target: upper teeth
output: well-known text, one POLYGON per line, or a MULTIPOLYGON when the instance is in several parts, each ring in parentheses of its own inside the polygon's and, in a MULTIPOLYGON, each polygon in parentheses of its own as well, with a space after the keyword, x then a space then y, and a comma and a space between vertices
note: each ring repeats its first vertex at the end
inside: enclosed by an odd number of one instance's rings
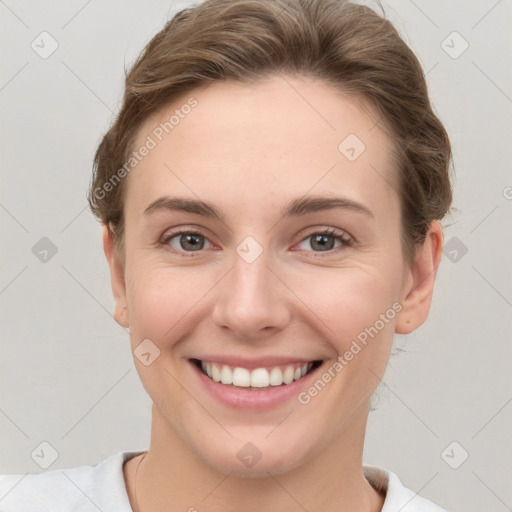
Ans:
POLYGON ((284 367, 274 367, 269 370, 265 368, 258 368, 251 371, 242 367, 237 367, 233 368, 229 366, 215 363, 201 361, 201 367, 206 374, 216 382, 220 382, 227 385, 231 385, 242 387, 255 387, 262 388, 272 386, 279 386, 283 384, 288 384, 303 377, 311 367, 313 363, 305 363, 302 365, 295 364, 284 367))

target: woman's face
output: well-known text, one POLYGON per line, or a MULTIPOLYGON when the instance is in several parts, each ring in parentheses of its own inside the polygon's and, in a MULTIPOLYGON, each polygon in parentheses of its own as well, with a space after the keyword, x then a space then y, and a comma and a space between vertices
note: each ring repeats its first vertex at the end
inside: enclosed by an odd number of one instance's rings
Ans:
MULTIPOLYGON (((272 77, 253 85, 217 82, 193 92, 152 117, 141 128, 134 150, 146 145, 148 151, 128 177, 125 201, 125 257, 124 270, 110 257, 118 323, 129 327, 137 371, 154 403, 155 431, 164 438, 179 439, 192 453, 217 470, 255 476, 286 471, 312 460, 334 444, 347 453, 358 452, 363 438, 370 399, 386 367, 394 333, 411 331, 426 318, 431 289, 423 299, 413 296, 418 270, 405 264, 400 242, 400 213, 396 169, 391 154, 391 139, 378 123, 378 115, 320 81, 290 77, 272 77)), ((111 255, 111 241, 105 230, 106 252, 111 255)))

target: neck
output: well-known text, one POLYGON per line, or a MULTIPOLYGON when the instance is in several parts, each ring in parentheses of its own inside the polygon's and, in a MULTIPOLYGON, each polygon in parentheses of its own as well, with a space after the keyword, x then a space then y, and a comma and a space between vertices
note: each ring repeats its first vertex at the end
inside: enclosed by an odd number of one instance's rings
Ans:
POLYGON ((245 478, 219 472, 198 457, 176 432, 172 430, 154 406, 153 413, 150 448, 145 456, 133 459, 125 466, 125 478, 132 507, 135 512, 181 512, 185 511, 234 512, 242 509, 249 512, 267 509, 276 511, 297 512, 320 510, 324 512, 380 512, 384 498, 375 491, 365 479, 362 468, 362 453, 366 416, 363 416, 363 425, 357 425, 353 432, 347 432, 335 442, 303 464, 291 471, 262 478, 245 478))

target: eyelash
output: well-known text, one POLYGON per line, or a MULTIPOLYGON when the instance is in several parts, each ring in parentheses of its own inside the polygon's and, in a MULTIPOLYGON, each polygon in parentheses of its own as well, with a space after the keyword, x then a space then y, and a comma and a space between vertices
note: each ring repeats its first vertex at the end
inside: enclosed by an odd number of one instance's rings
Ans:
MULTIPOLYGON (((315 235, 331 236, 339 240, 342 244, 341 246, 327 251, 306 251, 311 252, 318 254, 318 258, 323 253, 330 255, 339 251, 355 245, 355 241, 347 235, 332 228, 328 228, 324 230, 312 232, 301 240, 300 243, 315 235)), ((159 245, 165 248, 169 248, 169 241, 179 235, 185 235, 183 234, 199 236, 208 239, 205 235, 198 231, 188 230, 177 230, 169 233, 159 241, 159 245)), ((196 251, 180 251, 173 248, 171 252, 178 254, 183 257, 194 257, 196 253, 204 252, 202 250, 196 251)))

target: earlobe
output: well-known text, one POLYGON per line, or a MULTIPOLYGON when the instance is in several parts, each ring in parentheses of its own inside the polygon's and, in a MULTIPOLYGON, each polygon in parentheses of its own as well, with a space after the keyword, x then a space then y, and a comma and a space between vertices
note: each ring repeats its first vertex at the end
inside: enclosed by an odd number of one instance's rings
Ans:
POLYGON ((129 328, 129 323, 126 296, 126 291, 123 266, 119 261, 115 248, 112 232, 104 224, 102 234, 104 251, 110 270, 112 290, 115 302, 115 308, 113 316, 117 323, 126 328, 129 328))
POLYGON ((395 330, 396 334, 408 334, 416 329, 424 323, 429 313, 438 266, 441 261, 443 240, 442 227, 438 221, 433 221, 426 235, 423 245, 417 248, 414 263, 409 269, 401 304, 403 308, 396 317, 395 330))

